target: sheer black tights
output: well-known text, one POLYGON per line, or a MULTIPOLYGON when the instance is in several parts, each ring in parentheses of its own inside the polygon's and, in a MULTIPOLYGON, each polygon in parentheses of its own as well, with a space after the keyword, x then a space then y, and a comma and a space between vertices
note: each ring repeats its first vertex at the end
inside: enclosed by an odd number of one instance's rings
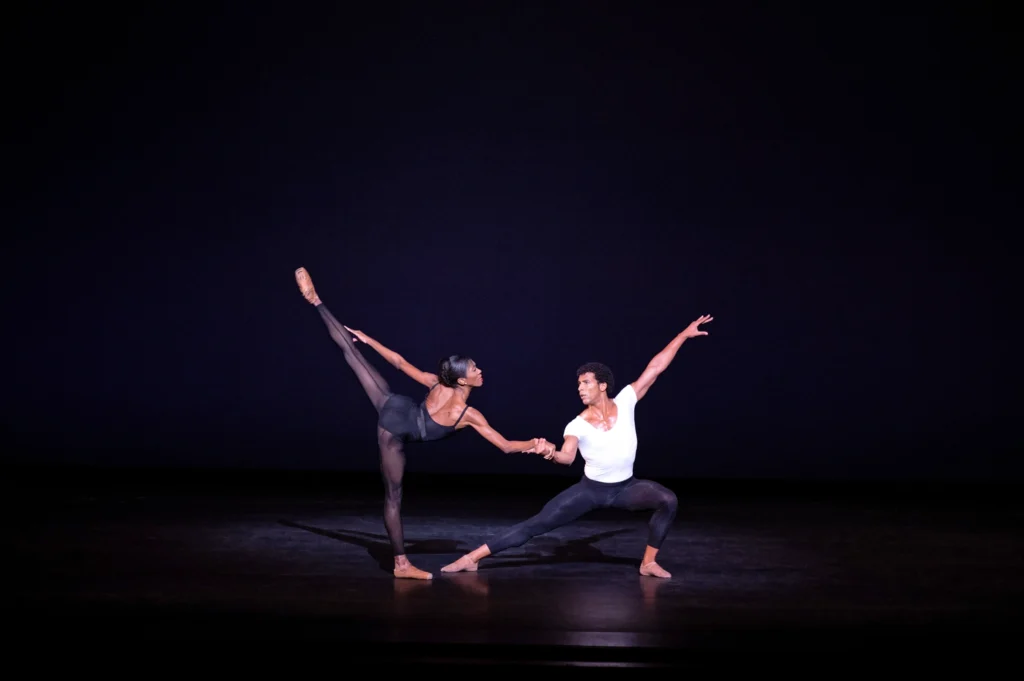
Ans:
MULTIPOLYGON (((385 488, 384 522, 395 557, 405 555, 403 527, 401 517, 402 487, 405 464, 404 446, 401 440, 378 425, 378 439, 381 472, 385 488)), ((317 308, 332 338, 342 350, 346 361, 355 374, 378 414, 391 394, 388 383, 357 349, 351 335, 324 305, 320 304, 317 308)))

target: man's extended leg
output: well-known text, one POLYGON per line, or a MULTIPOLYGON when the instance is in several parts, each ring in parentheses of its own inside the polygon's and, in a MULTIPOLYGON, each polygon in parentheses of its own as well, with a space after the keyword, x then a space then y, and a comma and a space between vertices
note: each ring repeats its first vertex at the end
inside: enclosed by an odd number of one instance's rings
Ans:
POLYGON ((598 491, 587 485, 584 479, 553 497, 538 514, 510 528, 456 561, 442 568, 442 572, 476 571, 478 563, 482 558, 499 553, 507 549, 520 546, 532 538, 569 523, 590 511, 603 505, 605 500, 600 497, 598 491))

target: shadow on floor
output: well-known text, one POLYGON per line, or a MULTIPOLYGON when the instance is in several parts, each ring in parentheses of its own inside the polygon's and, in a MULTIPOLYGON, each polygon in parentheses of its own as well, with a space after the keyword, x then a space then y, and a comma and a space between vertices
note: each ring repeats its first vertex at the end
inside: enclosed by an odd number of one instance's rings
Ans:
MULTIPOLYGON (((616 529, 550 546, 550 555, 531 553, 524 557, 510 558, 495 557, 481 564, 480 570, 574 563, 598 563, 628 565, 639 565, 639 557, 608 556, 592 544, 597 542, 630 531, 629 529, 616 529)), ((287 520, 280 520, 281 525, 299 529, 366 549, 367 553, 376 561, 381 570, 391 573, 394 567, 394 557, 387 535, 349 530, 330 530, 287 520)), ((460 541, 448 539, 407 539, 407 555, 424 555, 463 554, 477 547, 460 547, 460 541)), ((536 538, 531 542, 536 543, 541 538, 536 538)))
MULTIPOLYGON (((551 546, 551 555, 531 554, 523 558, 503 558, 499 555, 480 563, 480 570, 573 563, 598 563, 628 565, 639 565, 639 557, 633 558, 607 555, 592 544, 620 534, 631 532, 632 530, 624 528, 604 532, 589 536, 571 540, 551 546)), ((539 538, 535 538, 531 542, 537 542, 539 538)))
MULTIPOLYGON (((394 568, 394 555, 387 535, 348 530, 330 530, 281 519, 280 524, 289 527, 299 529, 366 549, 367 553, 377 562, 381 569, 391 574, 394 568)), ((459 541, 444 539, 406 539, 406 550, 408 555, 424 555, 455 554, 460 552, 459 541)))

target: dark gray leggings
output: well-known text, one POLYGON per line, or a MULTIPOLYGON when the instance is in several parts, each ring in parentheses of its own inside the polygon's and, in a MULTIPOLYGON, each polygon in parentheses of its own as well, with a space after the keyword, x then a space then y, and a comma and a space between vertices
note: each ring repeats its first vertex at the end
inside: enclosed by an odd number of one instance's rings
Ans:
POLYGON ((532 538, 574 521, 592 510, 604 508, 614 508, 630 510, 655 510, 649 522, 648 546, 659 549, 669 531, 676 514, 678 503, 677 497, 673 492, 657 482, 632 478, 616 483, 603 483, 594 481, 584 476, 580 481, 552 498, 539 513, 499 534, 486 543, 492 555, 511 548, 520 546, 532 538))

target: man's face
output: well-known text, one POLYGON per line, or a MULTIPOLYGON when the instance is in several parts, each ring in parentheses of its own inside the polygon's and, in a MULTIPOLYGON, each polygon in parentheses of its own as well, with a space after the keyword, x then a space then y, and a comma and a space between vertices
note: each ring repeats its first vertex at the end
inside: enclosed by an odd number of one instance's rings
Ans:
POLYGON ((588 405, 593 404, 599 400, 601 395, 608 385, 598 382, 593 372, 586 372, 578 377, 578 393, 584 405, 588 405))

